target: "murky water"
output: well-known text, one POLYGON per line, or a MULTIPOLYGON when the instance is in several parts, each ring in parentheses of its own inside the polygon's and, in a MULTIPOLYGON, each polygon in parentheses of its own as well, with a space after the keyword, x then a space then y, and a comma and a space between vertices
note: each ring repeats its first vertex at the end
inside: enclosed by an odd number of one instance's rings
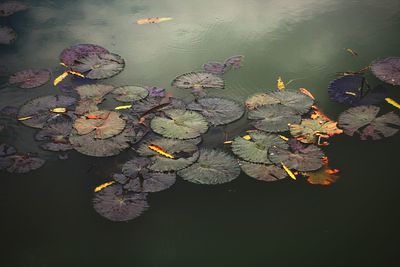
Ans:
MULTIPOLYGON (((364 142, 345 136, 336 137, 325 150, 332 166, 341 169, 341 179, 331 187, 312 186, 303 181, 284 180, 273 183, 263 183, 243 175, 231 183, 218 186, 200 186, 179 180, 171 189, 149 196, 150 210, 140 217, 127 223, 113 223, 99 216, 93 209, 91 204, 93 188, 104 181, 129 157, 129 151, 117 157, 103 159, 87 157, 74 152, 67 161, 49 160, 43 168, 26 175, 12 175, 1 171, 0 195, 2 254, 0 266, 141 266, 396 266, 400 234, 398 156, 400 135, 377 142, 364 142)), ((124 72, 105 82, 116 85, 131 84, 164 86, 178 96, 188 98, 188 93, 170 87, 171 79, 184 72, 201 69, 202 64, 209 61, 220 61, 232 55, 241 54, 246 56, 244 67, 226 74, 226 90, 211 93, 243 101, 250 95, 275 86, 277 77, 282 76, 285 80, 296 79, 291 86, 308 88, 316 97, 319 104, 328 115, 334 118, 346 107, 329 101, 326 88, 337 71, 358 70, 376 58, 400 55, 400 2, 396 0, 365 1, 270 0, 258 1, 222 0, 218 1, 194 0, 102 1, 85 0, 81 1, 28 1, 30 10, 0 21, 13 27, 19 35, 15 45, 0 47, 1 63, 13 71, 33 67, 47 68, 59 74, 58 56, 62 49, 76 43, 95 43, 123 56, 127 64, 124 72), (157 25, 134 25, 137 19, 153 16, 170 16, 175 20, 157 25), (360 56, 352 57, 344 48, 356 49, 360 56)), ((0 90, 0 108, 9 105, 19 106, 31 98, 60 92, 49 83, 42 87, 30 90, 6 88, 0 90)), ((33 139, 34 130, 22 126, 11 136, 1 134, 1 141, 15 144, 21 152, 40 151, 33 139)), ((207 134, 205 145, 222 147, 223 136, 221 128, 207 134)), ((234 137, 247 128, 244 119, 227 127, 234 137)), ((392 98, 399 99, 400 89, 388 85, 392 98)), ((379 81, 369 75, 370 82, 376 85, 379 81)), ((383 110, 394 109, 387 104, 383 110)))

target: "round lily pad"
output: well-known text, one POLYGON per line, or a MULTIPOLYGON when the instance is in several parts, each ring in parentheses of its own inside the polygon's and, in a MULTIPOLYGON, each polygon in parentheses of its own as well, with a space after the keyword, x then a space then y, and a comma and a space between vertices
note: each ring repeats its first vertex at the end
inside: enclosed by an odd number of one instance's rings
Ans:
POLYGON ((328 89, 328 92, 331 99, 337 102, 344 104, 356 106, 358 105, 373 104, 377 104, 383 101, 388 94, 386 88, 382 86, 377 86, 372 90, 368 90, 368 86, 365 79, 362 75, 348 75, 339 78, 331 82, 328 89))
POLYGON ((200 88, 203 89, 224 89, 224 80, 220 76, 207 72, 191 72, 189 73, 183 74, 175 78, 172 83, 172 86, 177 88, 186 89, 200 88))
POLYGON ((337 122, 320 120, 305 119, 299 124, 291 124, 290 129, 291 135, 301 142, 306 143, 316 143, 320 137, 324 138, 328 138, 334 135, 343 133, 343 131, 337 127, 337 122))
POLYGON ((178 171, 178 175, 184 179, 190 182, 201 184, 210 184, 210 185, 226 183, 231 181, 237 178, 240 174, 240 168, 235 158, 228 154, 222 151, 216 150, 202 149, 200 152, 200 156, 197 162, 185 169, 178 171))
POLYGON ((185 110, 177 109, 173 109, 164 111, 166 117, 157 116, 151 120, 151 127, 153 131, 165 137, 171 138, 182 139, 188 139, 195 138, 206 132, 208 129, 208 124, 205 118, 200 114, 194 111, 185 110))
POLYGON ((265 105, 255 109, 251 110, 248 114, 248 119, 257 121, 251 123, 254 127, 260 130, 268 132, 280 132, 289 130, 289 124, 296 124, 301 121, 301 117, 296 111, 289 107, 278 104, 273 105, 265 105))
POLYGON ((11 28, 6 26, 0 26, 0 44, 10 45, 10 44, 14 43, 17 37, 17 33, 11 28))
POLYGON ((300 171, 311 171, 316 170, 322 167, 322 163, 321 159, 324 157, 324 153, 317 146, 313 145, 309 145, 309 146, 293 151, 274 146, 269 149, 269 157, 272 162, 278 165, 283 164, 290 169, 294 169, 300 171))
POLYGON ((50 71, 43 69, 28 69, 20 71, 19 71, 13 74, 9 77, 9 84, 19 86, 17 87, 27 89, 34 88, 44 85, 50 80, 51 75, 50 71))
POLYGON ((272 134, 265 133, 258 131, 250 132, 249 134, 251 138, 250 140, 246 140, 241 137, 236 137, 232 143, 232 150, 234 154, 247 161, 257 163, 261 163, 272 164, 268 157, 268 149, 272 146, 277 146, 283 148, 288 148, 287 143, 282 139, 276 135, 272 134))
POLYGON ((240 164, 241 169, 249 176, 258 180, 269 182, 276 181, 283 179, 287 177, 287 173, 281 168, 277 166, 273 165, 258 164, 241 161, 240 164))
POLYGON ((222 125, 230 123, 239 119, 243 116, 244 112, 244 107, 240 104, 234 101, 227 99, 215 97, 207 97, 198 99, 191 103, 187 107, 188 109, 196 111, 200 113, 213 125, 222 125))
POLYGON ((12 155, 5 157, 0 157, 0 169, 6 169, 8 172, 13 173, 26 173, 39 168, 44 165, 45 161, 45 160, 35 157, 33 157, 29 155, 18 154, 16 155, 12 155))
POLYGON ((90 54, 98 54, 109 53, 108 50, 98 45, 92 44, 78 44, 65 49, 64 49, 60 55, 60 61, 65 64, 65 65, 70 66, 74 65, 77 60, 82 57, 86 56, 90 54))
POLYGON ((72 67, 73 70, 81 73, 85 75, 85 78, 94 79, 104 79, 112 77, 118 74, 123 70, 125 66, 125 62, 119 55, 111 53, 93 53, 82 57, 75 61, 75 63, 72 67))
POLYGON ((195 162, 198 158, 199 154, 197 146, 192 143, 181 140, 161 138, 156 138, 149 140, 145 141, 136 151, 142 156, 149 157, 151 162, 148 167, 151 170, 160 172, 171 171, 176 171, 187 167, 195 162), (160 149, 161 153, 155 151, 156 149, 160 149), (163 152, 169 154, 166 156, 163 152))
POLYGON ((44 149, 51 151, 65 151, 73 149, 69 141, 69 136, 72 130, 72 120, 69 116, 61 115, 49 120, 44 126, 42 130, 41 130, 36 134, 35 139, 39 141, 48 141, 40 146, 44 149))
POLYGON ((149 91, 142 87, 136 86, 131 86, 127 85, 129 86, 122 86, 117 88, 112 92, 113 94, 115 99, 122 102, 128 102, 137 101, 145 98, 149 95, 149 91))
POLYGON ((379 107, 370 105, 371 106, 360 106, 349 109, 340 114, 338 121, 339 127, 343 129, 345 134, 352 136, 356 133, 360 136, 361 140, 366 140, 368 139, 377 140, 394 135, 399 131, 400 125, 400 117, 396 114, 394 112, 390 112, 378 117, 380 109, 379 107))
POLYGON ((43 128, 44 125, 49 119, 60 115, 59 113, 55 113, 51 111, 55 108, 67 108, 75 104, 76 100, 75 98, 59 95, 50 95, 33 99, 29 101, 21 107, 18 113, 18 118, 26 118, 30 117, 32 118, 20 120, 22 123, 28 126, 35 128, 43 128))
POLYGON ((147 195, 146 193, 139 193, 131 192, 124 190, 122 185, 118 184, 113 184, 95 193, 93 200, 93 206, 97 213, 106 218, 112 221, 126 221, 131 220, 138 217, 145 211, 149 208, 149 206, 146 199, 147 195))
POLYGON ((400 58, 398 57, 390 57, 383 59, 377 60, 371 63, 371 69, 373 74, 378 78, 383 81, 393 85, 400 85, 400 58))
POLYGON ((281 91, 275 91, 264 93, 257 94, 247 99, 245 103, 247 108, 251 110, 266 105, 273 105, 280 104, 284 106, 288 107, 292 109, 296 112, 300 114, 307 113, 310 109, 314 102, 311 98, 304 94, 300 92, 287 90, 283 90, 281 91))
POLYGON ((28 9, 28 6, 18 1, 9 1, 1 3, 0 4, 0 17, 6 17, 11 15, 17 12, 23 11, 28 9))
POLYGON ((124 130, 126 124, 124 120, 120 116, 118 112, 102 110, 86 114, 87 115, 82 116, 75 121, 73 126, 76 130, 79 135, 85 135, 91 133, 93 130, 95 134, 94 137, 97 139, 106 139, 116 135, 120 133, 124 130))

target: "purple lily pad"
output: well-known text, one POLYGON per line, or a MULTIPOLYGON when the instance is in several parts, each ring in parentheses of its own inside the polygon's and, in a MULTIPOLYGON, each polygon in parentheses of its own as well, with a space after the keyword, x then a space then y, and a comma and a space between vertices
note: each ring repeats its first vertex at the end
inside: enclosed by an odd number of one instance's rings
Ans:
POLYGON ((210 73, 217 74, 224 74, 226 71, 228 67, 227 65, 222 63, 216 62, 208 62, 210 63, 203 64, 203 69, 208 72, 210 73))
POLYGON ((12 85, 15 85, 21 88, 27 89, 34 88, 41 86, 47 83, 50 79, 51 75, 50 71, 43 69, 28 69, 20 71, 19 71, 11 75, 9 79, 9 83, 12 85))
POLYGON ((206 89, 224 89, 224 80, 218 75, 207 72, 189 72, 191 73, 186 73, 179 76, 175 78, 172 82, 172 86, 177 88, 186 89, 193 89, 197 88, 206 89))
POLYGON ((6 17, 11 15, 17 12, 23 11, 28 9, 28 6, 20 2, 16 1, 7 1, 9 2, 0 3, 0 17, 6 17))
POLYGON ((60 113, 51 112, 55 108, 67 108, 75 104, 76 100, 75 98, 59 95, 50 95, 33 99, 28 102, 21 107, 19 111, 18 116, 22 123, 30 127, 37 128, 43 128, 46 122, 50 119, 56 117, 60 115, 60 113))
POLYGON ((165 88, 153 86, 145 86, 144 88, 148 90, 149 92, 149 96, 152 97, 165 97, 166 94, 165 89, 165 88))
POLYGON ((3 157, 12 155, 16 153, 17 152, 15 148, 6 144, 0 144, 0 157, 3 157))
POLYGON ((28 155, 10 155, 12 156, 2 157, 0 159, 0 169, 6 169, 8 172, 13 173, 26 173, 39 168, 45 163, 45 160, 36 157, 32 157, 28 155))
POLYGON ((338 121, 339 127, 343 129, 345 134, 352 136, 355 134, 358 134, 362 140, 372 139, 373 140, 377 140, 394 135, 399 131, 400 125, 400 117, 396 114, 394 112, 390 112, 378 117, 378 114, 381 108, 374 106, 359 106, 347 110, 340 114, 338 121))
POLYGON ((60 61, 66 65, 71 66, 75 64, 75 61, 82 57, 86 56, 93 53, 96 54, 104 53, 108 53, 110 52, 106 49, 98 45, 92 44, 78 44, 73 46, 72 46, 63 50, 60 55, 60 61))
POLYGON ((229 58, 225 60, 225 64, 229 66, 231 66, 235 69, 237 69, 241 67, 243 59, 244 59, 244 56, 240 55, 236 55, 236 56, 229 57, 229 58))
POLYGON ((17 33, 11 28, 6 26, 0 26, 0 44, 10 45, 10 44, 14 43, 17 37, 17 33))
POLYGON ((149 206, 146 199, 147 195, 146 193, 140 193, 130 192, 124 189, 122 185, 118 184, 114 184, 107 187, 96 193, 93 199, 93 206, 97 213, 106 218, 112 221, 126 221, 131 220, 138 217, 145 211, 149 208, 149 206))
POLYGON ((40 145, 43 149, 51 151, 65 151, 73 149, 72 146, 69 142, 69 136, 72 130, 72 119, 68 116, 64 115, 60 115, 55 118, 48 121, 45 125, 43 129, 36 134, 35 139, 39 141, 50 141, 40 145))
POLYGON ((0 116, 8 117, 11 118, 15 118, 17 114, 19 109, 18 107, 10 106, 6 106, 0 110, 0 116))
POLYGON ((244 172, 249 176, 258 180, 263 181, 270 182, 277 181, 283 179, 287 177, 287 173, 281 168, 277 166, 273 165, 258 164, 246 162, 247 161, 240 161, 240 166, 243 172, 244 172))
POLYGON ((382 60, 377 60, 371 63, 371 69, 373 74, 379 79, 390 84, 395 85, 400 85, 400 58, 398 57, 388 57, 390 58, 380 59, 382 60))

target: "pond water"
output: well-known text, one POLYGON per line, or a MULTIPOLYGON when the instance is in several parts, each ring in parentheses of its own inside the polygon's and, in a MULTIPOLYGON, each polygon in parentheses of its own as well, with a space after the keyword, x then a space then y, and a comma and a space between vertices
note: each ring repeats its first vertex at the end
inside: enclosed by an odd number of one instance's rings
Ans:
MULTIPOLYGON (((332 166, 341 170, 339 180, 331 186, 310 185, 303 179, 287 179, 271 183, 258 181, 243 174, 233 182, 214 186, 196 185, 179 179, 169 190, 149 195, 150 209, 140 217, 128 222, 112 222, 98 215, 92 207, 93 189, 110 178, 133 153, 125 152, 116 157, 96 158, 70 151, 68 160, 55 160, 50 152, 42 152, 33 138, 35 130, 21 125, 11 134, 2 133, 0 141, 15 145, 20 152, 36 152, 49 159, 42 168, 24 175, 10 174, 2 170, 0 191, 2 255, 0 266, 141 266, 396 266, 400 234, 398 156, 400 134, 378 141, 364 141, 344 135, 332 138, 330 146, 324 148, 332 166)), ((225 74, 226 89, 210 92, 214 96, 222 96, 243 102, 249 96, 275 86, 278 75, 286 81, 293 79, 290 88, 305 87, 315 95, 318 104, 328 116, 334 119, 347 107, 330 101, 327 89, 336 72, 361 69, 375 59, 400 55, 400 2, 396 0, 322 0, 258 0, 180 1, 176 0, 118 1, 47 1, 26 1, 31 9, 0 20, 2 25, 9 25, 19 34, 15 44, 0 47, 1 65, 6 65, 11 72, 31 67, 51 69, 55 76, 61 73, 58 56, 64 48, 79 43, 98 44, 123 57, 126 62, 126 70, 105 82, 115 85, 133 84, 163 86, 175 96, 190 100, 189 92, 169 86, 174 77, 186 72, 200 70, 203 63, 222 60, 233 55, 245 55, 243 67, 225 74), (157 16, 173 17, 172 21, 150 25, 136 25, 135 20, 157 16), (345 48, 354 49, 360 55, 354 58, 345 48)), ((18 106, 35 97, 60 93, 60 89, 49 83, 31 90, 8 87, 0 89, 0 108, 9 105, 18 106)), ((233 138, 250 127, 244 118, 235 123, 210 130, 205 137, 203 146, 224 148, 224 129, 233 138)), ((400 88, 386 84, 391 98, 399 100, 400 88)), ((367 73, 368 81, 374 85, 382 82, 367 73)), ((395 110, 391 105, 381 104, 384 111, 395 110)))

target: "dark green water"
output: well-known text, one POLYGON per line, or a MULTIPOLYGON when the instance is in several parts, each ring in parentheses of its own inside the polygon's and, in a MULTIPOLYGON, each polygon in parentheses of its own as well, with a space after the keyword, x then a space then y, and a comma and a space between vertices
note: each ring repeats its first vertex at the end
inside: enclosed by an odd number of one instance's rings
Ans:
MULTIPOLYGON (((243 175, 229 184, 217 186, 199 186, 180 180, 169 190, 151 195, 149 201, 151 208, 139 218, 126 223, 113 223, 99 216, 91 206, 93 188, 104 181, 129 157, 128 153, 105 159, 87 157, 74 152, 67 161, 49 160, 43 168, 26 175, 12 175, 0 172, 1 248, 0 265, 5 267, 90 266, 278 266, 398 266, 400 232, 398 154, 400 135, 377 142, 364 142, 345 136, 335 137, 325 150, 332 166, 341 169, 341 179, 331 187, 312 186, 301 180, 295 181, 288 179, 273 183, 263 183, 243 175)), ((318 103, 329 116, 335 118, 345 107, 330 101, 326 90, 336 71, 357 70, 379 57, 400 56, 400 2, 396 0, 364 1, 271 0, 257 1, 224 0, 214 1, 149 1, 49 1, 30 1, 30 10, 0 21, 11 26, 19 33, 18 41, 11 47, 0 46, 1 64, 7 65, 11 71, 34 67, 58 70, 58 56, 62 49, 76 43, 95 43, 123 56, 127 62, 126 69, 119 75, 106 81, 115 85, 134 84, 165 86, 177 96, 189 98, 189 94, 169 86, 173 77, 188 71, 199 70, 206 61, 220 61, 232 55, 241 54, 246 56, 244 67, 226 74, 226 90, 212 93, 243 101, 250 95, 275 86, 277 75, 287 80, 298 79, 291 84, 294 88, 306 87, 316 96, 318 103), (175 20, 158 25, 135 26, 136 19, 152 16, 170 16, 175 20), (353 58, 343 49, 350 47, 361 55, 353 58)), ((31 90, 8 88, 0 90, 0 108, 10 104, 17 106, 34 97, 60 92, 50 84, 31 90)), ((1 141, 16 145, 23 152, 40 151, 33 139, 34 130, 22 126, 11 136, 1 134, 1 141)), ((215 129, 208 135, 205 145, 219 147, 223 139, 221 129, 215 129)), ((246 130, 246 119, 228 126, 233 136, 246 130)), ((399 99, 400 89, 388 86, 393 98, 399 99)), ((369 75, 370 83, 375 84, 380 82, 369 75)), ((394 110, 388 105, 384 105, 384 110, 394 110)))

